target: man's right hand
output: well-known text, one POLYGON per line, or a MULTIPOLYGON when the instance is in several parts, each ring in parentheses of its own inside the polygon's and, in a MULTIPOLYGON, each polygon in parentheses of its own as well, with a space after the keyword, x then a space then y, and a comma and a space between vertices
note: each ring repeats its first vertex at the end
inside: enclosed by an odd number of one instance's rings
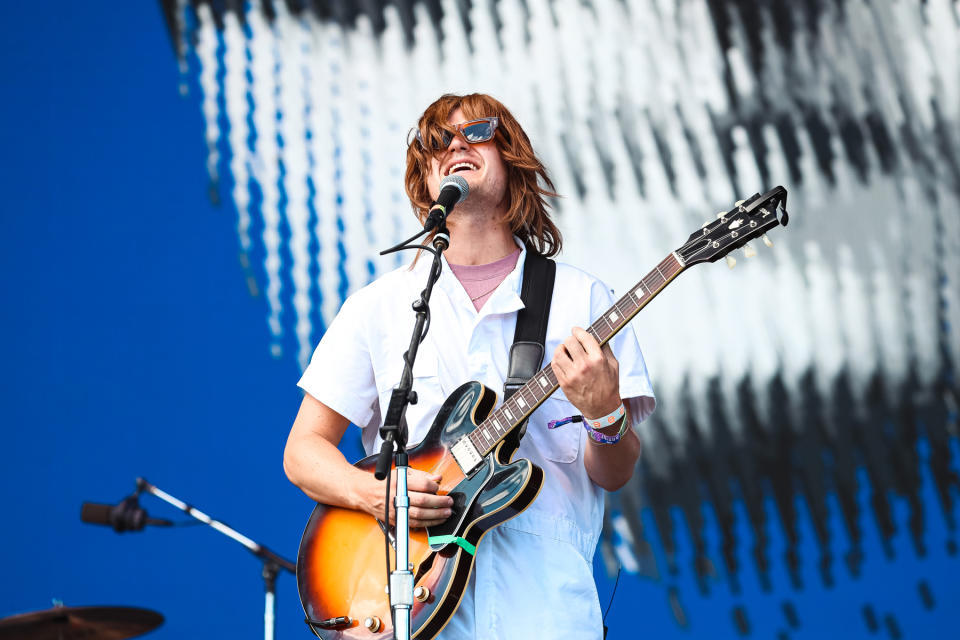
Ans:
MULTIPOLYGON (((407 473, 408 496, 410 500, 409 519, 411 528, 422 528, 439 524, 446 520, 451 514, 453 499, 446 495, 437 495, 441 476, 432 474, 409 467, 407 473)), ((383 482, 376 482, 376 498, 370 501, 366 511, 375 517, 382 520, 384 515, 385 488, 383 482)), ((396 510, 394 504, 397 485, 397 469, 391 471, 390 518, 390 524, 395 524, 396 510)))

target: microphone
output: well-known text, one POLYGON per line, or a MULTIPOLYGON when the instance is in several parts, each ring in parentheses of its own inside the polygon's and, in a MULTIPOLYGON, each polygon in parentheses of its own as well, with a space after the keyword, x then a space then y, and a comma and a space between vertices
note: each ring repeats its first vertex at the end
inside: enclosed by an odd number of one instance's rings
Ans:
POLYGON ((119 533, 142 530, 146 525, 159 526, 172 526, 173 522, 169 520, 149 518, 145 510, 140 507, 136 494, 126 498, 117 505, 110 505, 86 502, 82 503, 81 516, 82 521, 91 524, 109 526, 119 533))
POLYGON ((424 224, 424 230, 430 231, 445 220, 453 210, 454 206, 465 199, 469 193, 469 186, 465 179, 461 176, 453 174, 442 179, 439 186, 440 190, 436 203, 431 208, 428 216, 424 224))

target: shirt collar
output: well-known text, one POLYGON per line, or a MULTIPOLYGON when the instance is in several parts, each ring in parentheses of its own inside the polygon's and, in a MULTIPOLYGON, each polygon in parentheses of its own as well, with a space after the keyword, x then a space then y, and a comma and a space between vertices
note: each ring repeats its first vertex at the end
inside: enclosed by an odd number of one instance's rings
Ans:
MULTIPOLYGON (((480 317, 495 313, 509 313, 525 307, 520 296, 522 284, 522 280, 527 248, 521 239, 514 235, 515 242, 521 249, 515 268, 506 277, 479 311, 473 310, 473 305, 462 285, 453 273, 445 256, 442 256, 443 268, 441 274, 435 286, 443 290, 452 303, 469 305, 471 310, 480 317)), ((425 286, 427 274, 433 259, 432 254, 424 252, 412 270, 421 277, 425 286)))

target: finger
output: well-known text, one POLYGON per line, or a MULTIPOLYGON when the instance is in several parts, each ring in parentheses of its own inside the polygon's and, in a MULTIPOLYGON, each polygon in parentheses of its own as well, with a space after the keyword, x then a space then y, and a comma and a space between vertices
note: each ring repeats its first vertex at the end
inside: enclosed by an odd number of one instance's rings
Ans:
POLYGON ((565 362, 572 362, 572 358, 570 352, 569 352, 565 343, 560 343, 556 349, 554 353, 554 360, 562 360, 565 362))
POLYGON ((559 350, 562 349, 562 345, 555 354, 554 358, 551 363, 551 366, 558 380, 561 384, 565 382, 567 378, 567 374, 566 367, 568 366, 564 361, 569 361, 569 359, 559 354, 559 350))
POLYGON ((578 327, 573 327, 573 334, 568 337, 563 343, 570 355, 572 359, 576 359, 579 356, 581 356, 586 353, 584 346, 576 335, 576 330, 580 329, 581 332, 583 330, 578 327))
POLYGON ((619 363, 617 359, 613 353, 609 343, 608 343, 603 346, 603 355, 606 361, 613 367, 615 371, 619 371, 619 363))
POLYGON ((572 331, 573 336, 578 340, 584 351, 587 355, 597 359, 602 359, 601 348, 594 336, 587 331, 579 327, 574 327, 572 331))
POLYGON ((418 507, 411 507, 409 513, 411 521, 436 523, 440 523, 446 520, 451 514, 451 509, 426 509, 418 507))
POLYGON ((410 493, 411 506, 415 506, 423 508, 429 508, 433 509, 448 508, 453 505, 453 498, 447 495, 437 495, 426 493, 410 493))
POLYGON ((418 492, 434 494, 439 490, 439 482, 442 477, 415 469, 410 469, 408 473, 408 491, 411 492, 415 491, 418 492))

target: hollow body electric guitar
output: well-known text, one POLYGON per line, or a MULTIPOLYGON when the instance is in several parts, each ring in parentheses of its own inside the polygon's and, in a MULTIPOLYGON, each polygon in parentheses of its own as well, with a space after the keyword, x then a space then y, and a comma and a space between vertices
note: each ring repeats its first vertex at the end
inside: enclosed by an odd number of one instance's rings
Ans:
MULTIPOLYGON (((474 556, 485 532, 520 513, 533 502, 543 483, 543 471, 526 459, 513 460, 517 438, 505 438, 560 386, 550 364, 533 377, 494 412, 497 394, 476 381, 464 384, 447 397, 424 440, 408 450, 410 467, 441 476, 439 494, 454 497, 452 515, 441 525, 410 532, 410 560, 414 577, 414 602, 411 612, 412 637, 427 640, 437 635, 457 609, 473 567, 474 556)), ((300 597, 309 627, 323 640, 367 640, 392 637, 391 610, 386 588, 384 534, 393 542, 393 529, 378 519, 358 511, 318 504, 308 522, 299 547, 297 574, 300 597)), ((787 224, 786 189, 779 187, 741 202, 698 231, 659 264, 587 329, 603 346, 683 270, 697 263, 716 261, 755 238, 764 237, 769 228, 787 224)), ((355 467, 374 474, 376 454, 357 462, 355 467)))

